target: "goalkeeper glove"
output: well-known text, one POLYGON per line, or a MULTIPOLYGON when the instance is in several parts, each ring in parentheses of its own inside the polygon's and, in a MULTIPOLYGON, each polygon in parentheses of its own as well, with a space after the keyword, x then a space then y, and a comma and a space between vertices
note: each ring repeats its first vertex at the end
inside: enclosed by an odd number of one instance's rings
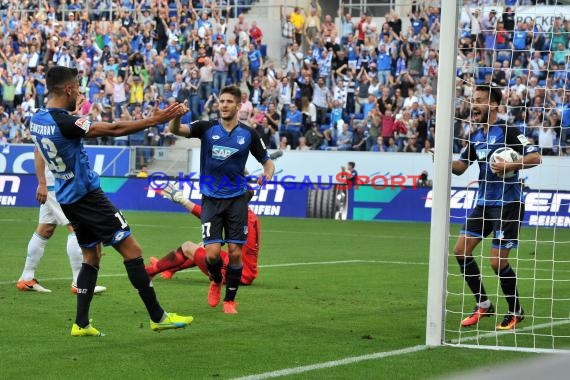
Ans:
POLYGON ((162 190, 162 193, 163 197, 176 203, 183 204, 184 204, 187 199, 184 196, 183 192, 172 182, 170 182, 165 189, 162 190))

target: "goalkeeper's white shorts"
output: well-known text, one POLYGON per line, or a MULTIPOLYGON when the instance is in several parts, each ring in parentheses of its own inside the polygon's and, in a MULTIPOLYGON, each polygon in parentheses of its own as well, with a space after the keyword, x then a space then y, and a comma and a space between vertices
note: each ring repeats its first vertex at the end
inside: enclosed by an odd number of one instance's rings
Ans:
POLYGON ((48 191, 47 199, 45 203, 40 206, 39 219, 39 224, 50 224, 65 225, 69 224, 69 220, 67 219, 60 206, 56 199, 55 191, 48 191))

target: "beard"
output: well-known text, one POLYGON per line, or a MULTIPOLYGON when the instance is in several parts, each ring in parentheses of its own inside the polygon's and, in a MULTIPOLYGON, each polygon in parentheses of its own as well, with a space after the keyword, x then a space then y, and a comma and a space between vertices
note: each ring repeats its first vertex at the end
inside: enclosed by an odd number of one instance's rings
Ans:
POLYGON ((230 121, 234 119, 237 113, 238 112, 228 112, 224 114, 225 113, 220 112, 220 118, 225 121, 230 121))
POLYGON ((489 115, 489 111, 488 109, 486 110, 474 110, 472 114, 472 115, 477 117, 478 115, 478 120, 475 120, 475 122, 479 124, 483 124, 488 123, 489 115))
POLYGON ((76 110, 77 106, 77 99, 71 99, 67 105, 66 110, 70 112, 72 112, 76 110))

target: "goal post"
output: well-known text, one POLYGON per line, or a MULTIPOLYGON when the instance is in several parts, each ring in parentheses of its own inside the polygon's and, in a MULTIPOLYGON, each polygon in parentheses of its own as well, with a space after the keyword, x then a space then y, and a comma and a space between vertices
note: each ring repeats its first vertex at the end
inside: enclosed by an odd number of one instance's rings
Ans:
MULTIPOLYGON (((517 1, 455 1, 441 0, 441 29, 438 72, 435 140, 426 327, 426 345, 548 353, 570 353, 570 156, 570 87, 570 3, 562 0, 547 0, 543 2, 517 1), (505 185, 508 181, 491 174, 478 181, 479 170, 488 170, 487 161, 499 145, 525 148, 527 143, 542 152, 542 162, 538 167, 520 170, 520 178, 524 183, 521 199, 526 208, 525 218, 504 215, 503 209, 518 202, 520 193, 513 178, 510 188, 516 196, 506 197, 505 185), (482 212, 480 219, 485 232, 475 233, 479 227, 471 227, 472 233, 478 236, 491 232, 475 248, 472 255, 479 268, 471 269, 468 286, 450 245, 462 234, 460 227, 477 203, 477 186, 496 186, 501 183, 500 202, 493 198, 486 206, 502 210, 492 215, 482 212), (509 141, 505 136, 491 136, 491 126, 481 138, 480 123, 485 123, 489 111, 471 103, 473 92, 477 84, 488 84, 501 92, 502 98, 496 112, 498 123, 494 128, 519 128, 509 141), (451 174, 452 157, 473 138, 479 138, 470 145, 475 153, 469 160, 478 160, 460 177, 451 174), (479 298, 479 307, 485 310, 493 304, 495 311, 478 320, 469 319, 461 326, 462 319, 470 316, 476 301, 472 289, 478 288, 481 294, 484 286, 487 298, 479 298), (510 249, 508 257, 509 266, 491 269, 491 249, 510 249), (519 237, 506 237, 502 222, 511 220, 521 221, 519 237), (485 19, 476 31, 467 29, 470 22, 496 16, 495 23, 485 19), (514 29, 504 30, 503 11, 514 29), (512 325, 513 316, 520 318, 514 329, 503 329, 512 325), (472 280, 478 276, 484 285, 472 280), (473 46, 469 44, 469 37, 474 37, 473 46), (524 309, 524 321, 520 319, 524 309)), ((501 98, 489 92, 489 101, 501 98)))
POLYGON ((445 315, 445 300, 447 265, 447 254, 449 247, 449 203, 451 184, 451 175, 450 168, 452 157, 452 148, 454 115, 451 111, 454 107, 457 35, 459 11, 458 1, 442 1, 441 20, 441 33, 440 42, 438 84, 437 88, 438 100, 436 110, 435 152, 434 158, 433 203, 431 218, 429 261, 428 294, 426 333, 426 345, 435 346, 442 344, 445 315))

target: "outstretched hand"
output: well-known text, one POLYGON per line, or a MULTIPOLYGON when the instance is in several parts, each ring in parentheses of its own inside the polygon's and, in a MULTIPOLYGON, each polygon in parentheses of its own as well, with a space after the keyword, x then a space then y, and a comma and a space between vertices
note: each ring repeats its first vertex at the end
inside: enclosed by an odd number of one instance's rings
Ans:
POLYGON ((187 199, 185 198, 183 193, 180 189, 174 182, 169 182, 171 183, 168 183, 167 187, 162 190, 162 195, 164 198, 180 204, 184 204, 187 199))
POLYGON ((156 124, 162 124, 167 122, 177 117, 181 117, 188 111, 187 107, 183 104, 179 103, 174 103, 163 109, 155 108, 152 117, 155 120, 156 124))

